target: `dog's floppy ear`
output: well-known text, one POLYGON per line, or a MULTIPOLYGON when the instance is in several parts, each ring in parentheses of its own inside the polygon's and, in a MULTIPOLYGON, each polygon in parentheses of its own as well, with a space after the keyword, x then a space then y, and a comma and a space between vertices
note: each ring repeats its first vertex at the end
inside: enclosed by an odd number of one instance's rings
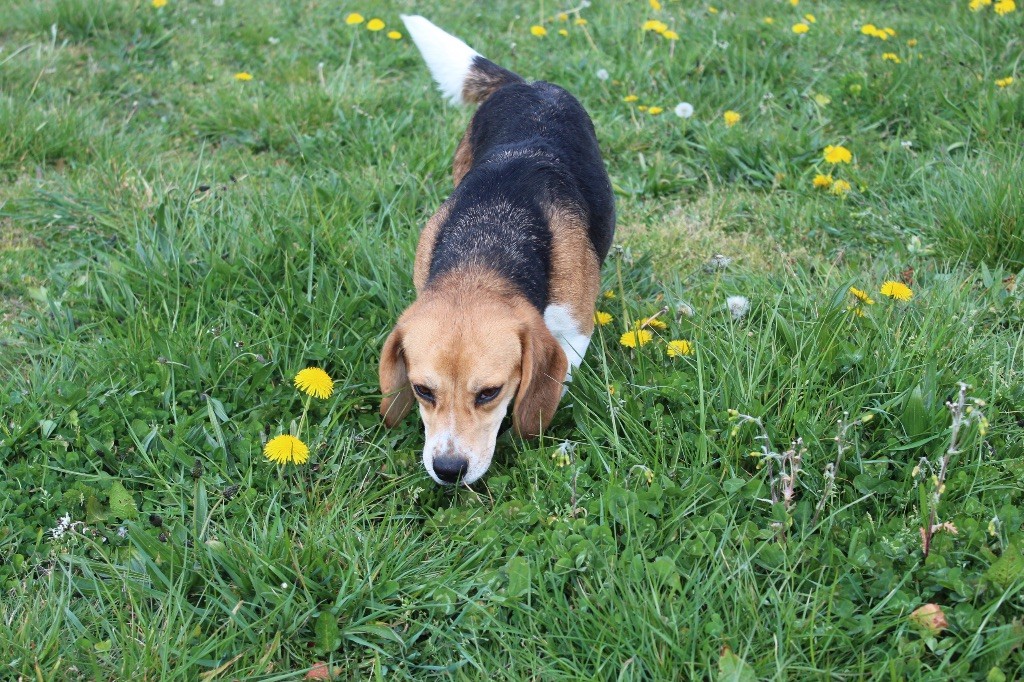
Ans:
POLYGON ((383 346, 379 367, 379 377, 381 392, 383 396, 380 409, 380 413, 387 427, 392 428, 405 417, 415 400, 409 383, 402 345, 402 332, 397 326, 391 333, 383 346))
POLYGON ((514 413, 514 422, 517 433, 522 437, 535 438, 547 427, 555 412, 562 394, 563 385, 568 369, 568 361, 564 352, 539 315, 527 325, 521 334, 522 348, 522 376, 515 400, 514 413))

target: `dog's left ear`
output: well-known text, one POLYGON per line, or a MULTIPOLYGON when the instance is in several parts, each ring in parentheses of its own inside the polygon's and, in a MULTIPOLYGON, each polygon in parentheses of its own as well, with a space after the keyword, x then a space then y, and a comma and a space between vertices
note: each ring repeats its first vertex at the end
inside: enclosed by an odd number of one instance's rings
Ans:
POLYGON ((562 394, 563 385, 568 369, 568 361, 563 350, 537 313, 521 332, 522 352, 522 376, 515 400, 514 423, 517 433, 522 437, 533 438, 539 435, 549 424, 556 410, 562 394))
POLYGON ((409 382, 402 346, 402 332, 397 326, 388 337, 383 347, 379 367, 379 378, 382 397, 380 412, 388 429, 393 427, 405 417, 414 403, 414 397, 409 382))

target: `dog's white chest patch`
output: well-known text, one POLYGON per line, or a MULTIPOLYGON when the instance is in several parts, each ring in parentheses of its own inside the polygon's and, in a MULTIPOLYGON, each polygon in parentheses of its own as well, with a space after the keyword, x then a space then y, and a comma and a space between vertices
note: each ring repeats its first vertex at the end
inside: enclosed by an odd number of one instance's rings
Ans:
POLYGON ((570 313, 568 308, 562 305, 552 304, 547 307, 544 312, 544 319, 546 326, 564 350, 570 366, 570 371, 581 364, 584 356, 591 340, 590 336, 582 334, 578 325, 570 313))

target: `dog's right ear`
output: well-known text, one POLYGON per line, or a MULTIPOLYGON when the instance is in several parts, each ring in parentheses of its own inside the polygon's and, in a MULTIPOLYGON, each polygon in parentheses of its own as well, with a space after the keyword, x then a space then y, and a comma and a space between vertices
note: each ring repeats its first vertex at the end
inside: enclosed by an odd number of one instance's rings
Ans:
POLYGON ((379 378, 382 397, 380 412, 385 424, 389 428, 393 427, 405 417, 414 403, 414 396, 409 382, 402 344, 402 332, 397 326, 388 337, 383 347, 379 367, 379 378))

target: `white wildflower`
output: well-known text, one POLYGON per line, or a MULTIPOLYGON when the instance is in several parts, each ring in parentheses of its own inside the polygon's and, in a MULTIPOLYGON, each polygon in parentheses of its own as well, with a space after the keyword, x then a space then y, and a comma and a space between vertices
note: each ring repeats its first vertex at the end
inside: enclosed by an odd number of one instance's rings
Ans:
POLYGON ((732 258, 722 254, 717 254, 708 260, 705 268, 710 271, 713 270, 723 270, 729 267, 732 262, 732 258))
POLYGON ((128 530, 126 526, 122 525, 117 528, 117 533, 120 538, 126 538, 128 535, 128 530))
POLYGON ((694 114, 694 109, 693 105, 687 102, 679 102, 674 109, 675 115, 681 118, 688 119, 694 114))
POLYGON ((694 310, 691 305, 685 302, 680 302, 676 308, 677 318, 680 319, 683 317, 694 317, 694 310))
POLYGON ((734 320, 741 320, 749 311, 750 307, 750 303, 749 299, 743 296, 737 295, 728 297, 726 304, 734 320))
POLYGON ((602 68, 597 71, 596 74, 597 78, 602 81, 606 81, 609 79, 610 75, 607 70, 602 68))
POLYGON ((69 514, 66 514, 59 518, 56 526, 48 531, 48 532, 52 539, 57 540, 61 539, 72 526, 71 518, 69 514))

